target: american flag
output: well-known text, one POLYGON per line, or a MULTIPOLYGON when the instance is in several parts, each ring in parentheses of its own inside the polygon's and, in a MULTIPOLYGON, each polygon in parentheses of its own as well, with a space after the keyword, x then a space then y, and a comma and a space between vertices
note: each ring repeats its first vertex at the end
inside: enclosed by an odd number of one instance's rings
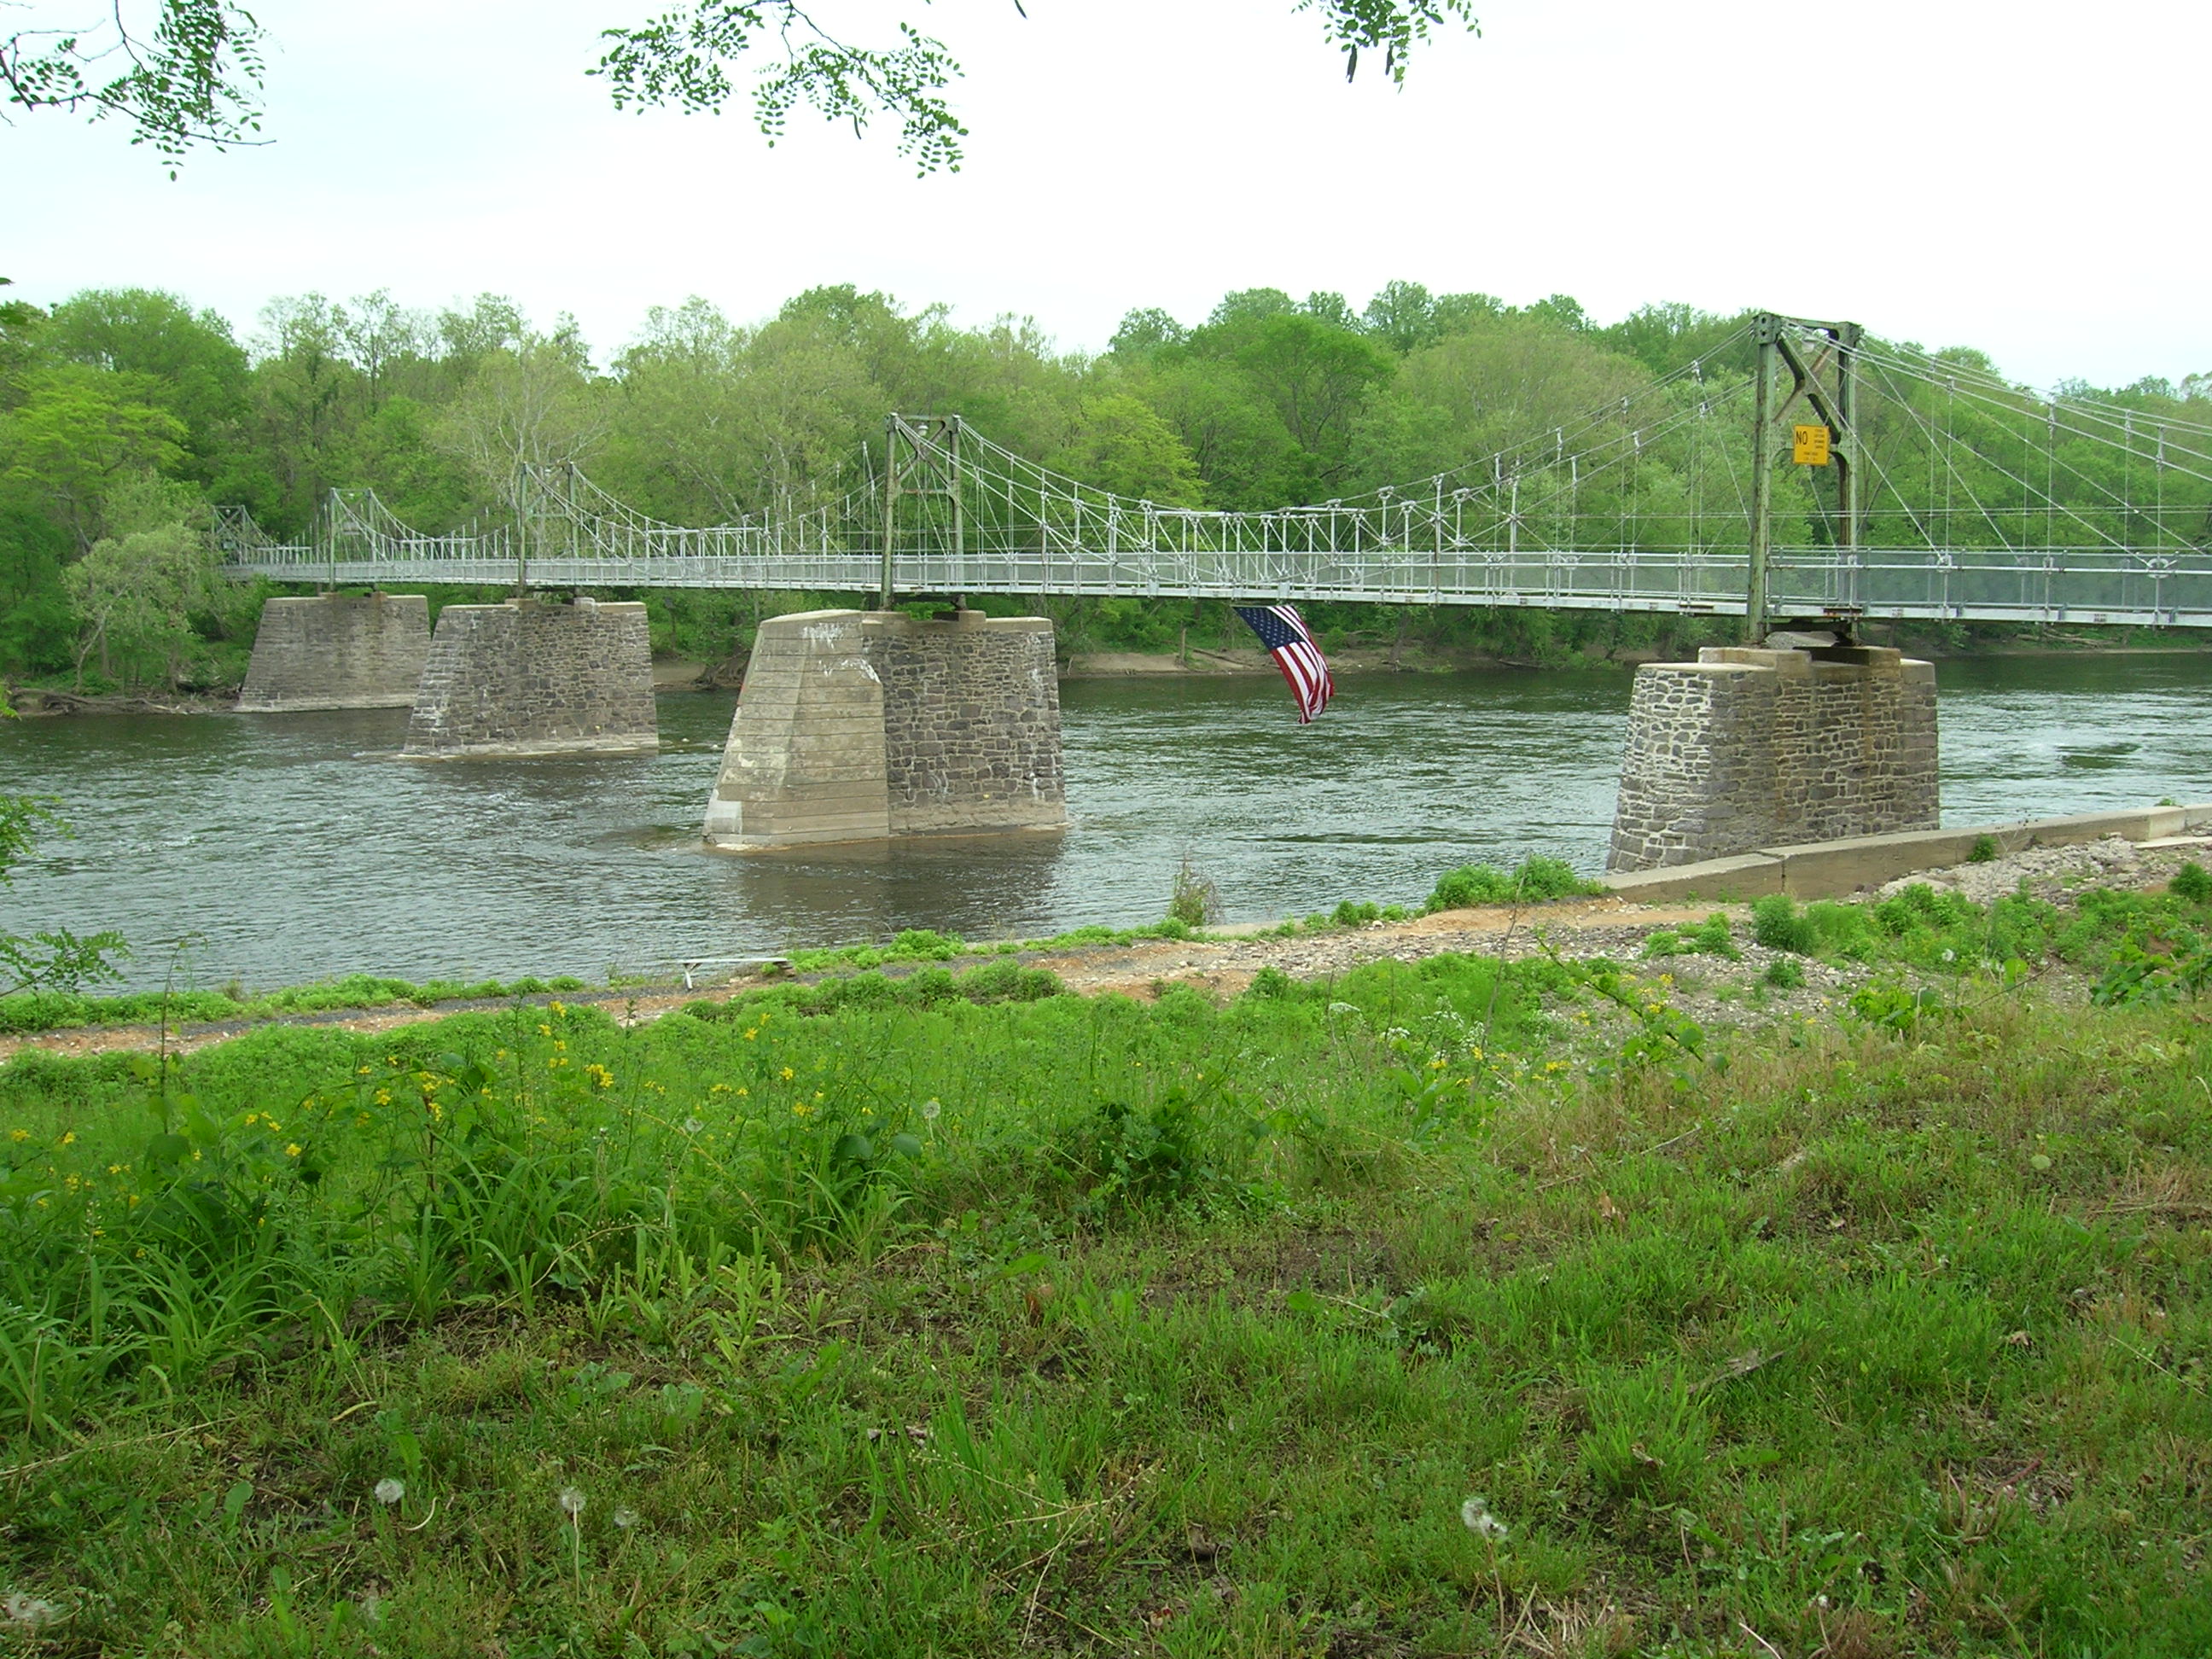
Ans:
POLYGON ((1310 723, 1334 696, 1334 682, 1325 659, 1296 608, 1286 604, 1265 606, 1237 606, 1236 612, 1255 633, 1277 663, 1292 692, 1297 707, 1299 724, 1310 723))

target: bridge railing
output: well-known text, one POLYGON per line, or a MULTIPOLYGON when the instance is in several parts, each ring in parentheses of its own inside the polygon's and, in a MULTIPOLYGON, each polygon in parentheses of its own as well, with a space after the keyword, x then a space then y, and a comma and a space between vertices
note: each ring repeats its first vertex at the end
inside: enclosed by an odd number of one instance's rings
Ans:
MULTIPOLYGON (((1041 548, 949 554, 924 550, 894 558, 895 585, 901 592, 1213 599, 1741 612, 1747 574, 1744 559, 1722 552, 1640 549, 1583 550, 1437 549, 1349 554, 1285 550, 1108 555, 1094 548, 1041 548)), ((1873 548, 1844 561, 1828 550, 1778 550, 1771 577, 1777 611, 1808 614, 1842 608, 1876 617, 2212 626, 2212 554, 2180 556, 2080 549, 2027 552, 1873 548)), ((840 549, 787 552, 757 550, 760 537, 725 539, 732 551, 673 550, 648 554, 537 553, 527 562, 532 585, 605 588, 736 588, 866 594, 881 577, 878 555, 840 549)), ((290 581, 511 585, 517 571, 513 554, 499 547, 428 544, 357 559, 299 546, 262 546, 242 556, 235 570, 290 581)))

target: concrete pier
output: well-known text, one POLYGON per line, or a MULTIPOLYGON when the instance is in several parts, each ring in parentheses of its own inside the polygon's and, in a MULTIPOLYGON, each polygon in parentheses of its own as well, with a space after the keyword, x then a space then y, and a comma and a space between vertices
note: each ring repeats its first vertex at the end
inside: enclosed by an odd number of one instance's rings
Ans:
POLYGON ((241 712, 265 713, 411 706, 429 652, 431 635, 424 596, 329 593, 308 597, 277 597, 266 600, 257 631, 248 673, 237 705, 241 712))
POLYGON ((1607 870, 1626 873, 1717 859, 1772 846, 1935 829, 1939 822, 1935 678, 1932 666, 1891 649, 1836 646, 1808 650, 1707 647, 1695 664, 1649 664, 1637 671, 1607 870))
POLYGON ((563 605, 526 597, 489 605, 449 605, 441 611, 414 704, 403 756, 427 759, 596 752, 619 753, 656 750, 658 740, 646 607, 637 603, 601 604, 585 598, 563 605))
POLYGON ((1053 627, 1048 618, 991 618, 967 611, 949 620, 922 621, 897 611, 823 611, 773 618, 761 624, 703 830, 708 845, 734 852, 934 834, 981 834, 1057 829, 1066 824, 1053 627))

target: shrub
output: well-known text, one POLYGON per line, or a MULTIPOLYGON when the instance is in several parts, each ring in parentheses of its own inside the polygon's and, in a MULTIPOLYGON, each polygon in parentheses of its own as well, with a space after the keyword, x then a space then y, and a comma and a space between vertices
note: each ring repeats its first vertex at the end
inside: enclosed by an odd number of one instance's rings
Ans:
POLYGON ((1764 975, 1765 983, 1779 989, 1795 990, 1802 988, 1805 981, 1804 969, 1796 957, 1782 957, 1771 963, 1764 975))
POLYGON ((1754 940, 1763 947, 1802 955, 1810 954, 1818 947, 1818 935, 1814 924, 1797 910, 1792 900, 1785 895, 1768 895, 1754 901, 1752 908, 1754 940))
POLYGON ((1486 864, 1463 866, 1441 877, 1423 909, 1425 914, 1486 904, 1537 902, 1605 891, 1601 883, 1585 880, 1562 860, 1537 856, 1524 860, 1510 876, 1486 864))
POLYGON ((1956 930, 1979 917, 1978 907, 1960 895, 1948 890, 1940 891, 1924 884, 1914 883, 1873 907, 1874 922, 1893 939, 1910 941, 1915 938, 1956 930))
POLYGON ((2000 853, 1994 836, 1985 834, 1977 836, 1972 844, 1966 860, 1971 863, 1982 863, 1994 861, 2000 853))
POLYGON ((2212 901, 2212 873, 2196 862, 2191 861, 2184 864, 2169 883, 2169 890, 2176 896, 2191 903, 2205 903, 2212 901))

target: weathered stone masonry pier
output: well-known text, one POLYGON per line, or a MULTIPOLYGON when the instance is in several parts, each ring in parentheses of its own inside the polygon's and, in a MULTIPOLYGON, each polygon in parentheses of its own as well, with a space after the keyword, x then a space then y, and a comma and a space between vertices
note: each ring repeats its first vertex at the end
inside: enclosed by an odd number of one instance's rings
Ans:
POLYGON ((271 598, 264 604, 244 687, 237 706, 241 712, 265 713, 412 706, 432 641, 426 599, 422 596, 372 593, 271 598))
POLYGON ((417 691, 403 754, 412 759, 650 750, 658 747, 647 622, 641 603, 599 603, 586 598, 562 605, 525 596, 491 605, 450 605, 442 609, 417 691))
POLYGON ((1707 647, 1695 664, 1648 664, 1637 672, 1607 869, 1627 872, 1686 864, 1777 846, 1938 827, 1936 684, 1932 665, 1887 648, 1836 646, 1809 649, 1707 647))
POLYGON ((709 845, 736 852, 938 833, 993 833, 1062 828, 1066 823, 1053 626, 1043 617, 992 618, 966 610, 946 620, 918 620, 899 611, 823 611, 773 618, 761 624, 703 830, 709 845))

